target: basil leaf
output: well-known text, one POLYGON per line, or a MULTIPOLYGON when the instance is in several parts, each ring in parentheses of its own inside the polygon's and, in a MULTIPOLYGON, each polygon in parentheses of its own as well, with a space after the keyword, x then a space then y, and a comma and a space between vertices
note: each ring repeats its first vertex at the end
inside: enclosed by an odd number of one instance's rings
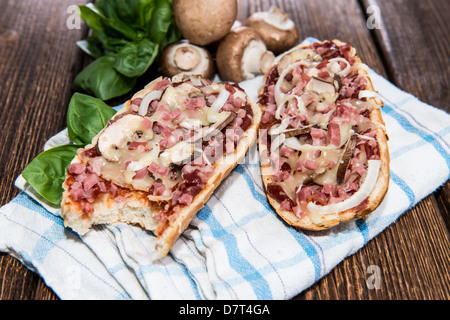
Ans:
POLYGON ((105 54, 105 51, 102 44, 98 39, 99 38, 90 36, 84 40, 80 40, 76 42, 77 46, 83 50, 85 52, 91 56, 95 58, 99 58, 105 54))
POLYGON ((177 41, 181 38, 181 34, 176 25, 174 21, 169 27, 169 28, 165 37, 160 46, 160 48, 164 48, 169 44, 177 41))
POLYGON ((117 4, 115 0, 99 0, 95 2, 95 7, 105 15, 106 17, 115 19, 119 19, 119 14, 117 4))
POLYGON ((166 35, 170 25, 173 23, 172 14, 172 6, 170 0, 155 0, 155 8, 149 26, 149 30, 150 38, 153 42, 157 43, 161 43, 166 35))
POLYGON ((90 38, 95 38, 107 48, 111 50, 116 50, 118 46, 126 44, 129 40, 133 40, 137 39, 140 32, 138 32, 131 26, 115 18, 108 18, 97 9, 93 4, 83 6, 79 6, 80 10, 80 16, 87 24, 92 31, 92 34, 90 38))
POLYGON ((67 116, 67 126, 70 139, 76 144, 85 145, 91 143, 92 139, 106 126, 108 122, 116 112, 115 110, 110 107, 101 100, 90 96, 78 93, 75 93, 72 97, 69 104, 67 116))
POLYGON ((116 59, 115 55, 108 55, 96 59, 77 75, 73 85, 75 90, 82 91, 99 98, 103 100, 108 100, 122 95, 127 93, 135 86, 137 79, 127 77, 119 73, 114 67, 116 59))
POLYGON ((80 6, 81 17, 87 22, 91 32, 90 36, 84 41, 79 41, 78 45, 86 52, 97 59, 89 65, 75 78, 73 86, 75 90, 82 91, 104 100, 115 98, 127 93, 135 86, 138 77, 144 74, 154 62, 165 46, 180 39, 181 35, 176 26, 172 12, 172 0, 99 0, 92 4, 80 6))
POLYGON ((120 20, 116 19, 105 19, 103 22, 108 31, 116 31, 117 38, 121 35, 125 37, 129 40, 134 40, 138 39, 138 31, 137 31, 135 26, 131 26, 124 22, 120 20))
POLYGON ((89 5, 80 5, 79 7, 80 13, 80 17, 86 22, 90 29, 95 30, 104 30, 104 27, 102 23, 102 19, 104 18, 98 10, 96 10, 95 6, 89 5))
POLYGON ((140 76, 146 72, 155 59, 158 54, 158 50, 159 46, 149 40, 145 38, 138 42, 131 42, 126 45, 118 52, 114 67, 117 71, 124 75, 128 77, 136 77, 140 76))
POLYGON ((23 178, 31 185, 38 194, 51 203, 55 205, 60 205, 63 191, 62 185, 65 180, 65 173, 67 167, 75 156, 78 149, 84 147, 77 145, 64 145, 62 146, 56 147, 40 153, 36 158, 31 161, 22 173, 23 178))
POLYGON ((150 14, 154 4, 154 0, 129 0, 125 1, 121 0, 100 0, 96 2, 95 6, 101 11, 109 18, 119 19, 129 24, 136 24, 144 28, 150 20, 143 20, 137 17, 141 17, 141 14, 145 14, 142 17, 146 16, 150 9, 150 14))
POLYGON ((137 20, 137 24, 142 27, 142 28, 147 29, 152 17, 154 11, 155 5, 154 0, 133 0, 136 2, 135 5, 137 9, 137 14, 135 17, 137 20))

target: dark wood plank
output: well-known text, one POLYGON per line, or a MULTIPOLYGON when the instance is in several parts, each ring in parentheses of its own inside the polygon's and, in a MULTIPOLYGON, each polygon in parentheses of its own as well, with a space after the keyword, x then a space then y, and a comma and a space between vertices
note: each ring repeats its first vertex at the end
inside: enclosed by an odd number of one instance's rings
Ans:
MULTIPOLYGON (((87 28, 68 30, 66 23, 68 16, 67 11, 68 5, 84 3, 88 1, 54 1, 50 0, 34 1, 14 1, 0 0, 0 64, 0 122, 1 131, 0 140, 0 206, 11 200, 19 192, 13 185, 14 181, 30 160, 34 158, 42 149, 45 141, 65 127, 65 119, 67 107, 72 91, 71 87, 73 79, 80 69, 82 53, 75 45, 76 41, 85 37, 87 28)), ((28 270, 12 257, 0 254, 0 299, 53 299, 57 296, 50 290, 38 276, 28 270)))
POLYGON ((411 0, 401 1, 379 0, 362 0, 364 7, 374 5, 380 8, 382 29, 373 29, 375 40, 379 43, 385 60, 389 68, 391 80, 401 88, 413 94, 423 101, 450 113, 450 89, 450 49, 449 36, 450 24, 448 18, 450 11, 450 2, 443 0, 411 0))

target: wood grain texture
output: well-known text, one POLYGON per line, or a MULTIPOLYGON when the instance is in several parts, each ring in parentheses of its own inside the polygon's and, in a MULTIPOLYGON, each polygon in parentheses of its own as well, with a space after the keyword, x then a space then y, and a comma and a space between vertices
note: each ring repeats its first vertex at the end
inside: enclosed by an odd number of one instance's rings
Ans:
MULTIPOLYGON (((3 129, 0 138, 0 205, 7 203, 19 192, 12 184, 23 169, 41 150, 45 141, 64 127, 67 105, 72 93, 71 86, 74 76, 91 60, 74 45, 76 41, 85 37, 88 29, 68 30, 66 26, 67 7, 72 4, 79 4, 87 1, 64 1, 42 0, 14 1, 0 0, 0 103, 0 125, 3 129)), ((449 46, 447 17, 450 13, 449 1, 440 0, 239 0, 238 20, 244 21, 251 12, 269 9, 272 4, 288 12, 298 25, 301 38, 312 36, 321 40, 337 38, 349 42, 355 47, 365 63, 400 87, 424 101, 448 111, 449 46), (369 30, 366 26, 366 8, 374 3, 381 9, 383 26, 382 30, 369 30)), ((446 225, 450 225, 449 206, 450 187, 448 183, 436 193, 426 198, 356 253, 346 259, 314 285, 297 296, 296 299, 450 299, 450 259, 449 234, 446 225), (369 276, 367 271, 370 266, 377 266, 381 272, 380 289, 369 289, 366 282, 369 276)), ((39 276, 25 267, 17 260, 6 254, 0 254, 0 299, 54 299, 58 298, 39 276)), ((152 78, 156 71, 152 70, 137 86, 136 91, 152 78)), ((121 103, 126 97, 109 101, 110 105, 121 103)))
POLYGON ((450 28, 448 17, 450 10, 450 2, 443 0, 424 0, 420 1, 404 0, 399 1, 381 0, 362 0, 365 9, 372 4, 380 8, 382 29, 373 29, 375 39, 378 43, 389 69, 391 80, 402 89, 413 94, 423 101, 450 113, 450 92, 449 88, 450 84, 450 44, 448 40, 448 32, 450 28))
MULTIPOLYGON (((7 204, 19 191, 13 185, 15 180, 29 162, 41 151, 46 140, 64 128, 67 106, 72 94, 71 86, 74 78, 81 69, 82 52, 75 46, 75 42, 85 37, 87 28, 68 30, 66 23, 68 16, 67 11, 68 5, 79 4, 88 1, 54 1, 50 0, 34 1, 14 1, 0 0, 0 109, 0 126, 2 130, 0 137, 0 205, 7 204)), ((53 299, 57 296, 49 289, 37 275, 31 272, 13 258, 5 254, 1 254, 0 281, 0 299, 53 299)))

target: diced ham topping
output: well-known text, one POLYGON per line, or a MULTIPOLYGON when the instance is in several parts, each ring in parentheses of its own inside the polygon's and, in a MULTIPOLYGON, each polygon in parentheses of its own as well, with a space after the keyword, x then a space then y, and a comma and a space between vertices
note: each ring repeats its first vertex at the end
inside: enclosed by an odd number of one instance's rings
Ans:
POLYGON ((158 91, 163 89, 171 84, 170 80, 166 78, 164 78, 155 84, 153 90, 158 91))
POLYGON ((144 116, 144 120, 143 118, 142 124, 145 129, 149 129, 153 127, 153 123, 149 118, 145 117, 144 116))
MULTIPOLYGON (((259 103, 265 106, 261 122, 261 129, 267 129, 279 124, 280 120, 289 119, 288 129, 310 127, 310 131, 297 137, 301 144, 311 145, 304 150, 293 150, 282 144, 276 151, 268 153, 272 168, 272 179, 278 183, 269 184, 267 192, 279 202, 282 209, 294 212, 296 216, 301 217, 305 215, 306 206, 309 201, 322 205, 343 201, 359 189, 361 178, 367 173, 367 160, 378 160, 380 156, 377 142, 375 138, 376 133, 375 126, 370 120, 370 111, 366 105, 358 103, 367 101, 358 97, 360 91, 367 89, 368 81, 364 75, 360 74, 355 66, 356 61, 349 44, 337 45, 330 40, 323 43, 316 43, 310 46, 323 59, 317 64, 299 64, 283 74, 284 80, 278 81, 285 67, 281 63, 268 71, 264 88, 259 97, 259 103), (322 185, 315 182, 315 177, 323 173, 322 169, 332 170, 338 164, 339 158, 333 158, 343 153, 346 145, 344 140, 350 132, 359 136, 343 180, 340 184, 325 183, 322 185), (300 187, 296 194, 296 199, 289 200, 281 185, 297 172, 311 174, 307 184, 300 187), (310 90, 308 84, 313 76, 334 85, 338 91, 334 103, 329 100, 329 93, 325 88, 310 90), (275 100, 276 93, 278 100, 285 99, 279 110, 275 100), (327 154, 328 150, 337 150, 334 156, 327 154), (295 164, 292 170, 287 163, 295 164), (339 63, 338 70, 332 63, 339 63), (282 169, 286 164, 290 170, 282 169), (328 149, 321 149, 322 145, 328 149), (321 89, 325 95, 320 94, 321 89), (292 100, 292 96, 298 97, 292 100)), ((270 151, 270 142, 267 147, 270 151)))
POLYGON ((166 189, 165 185, 163 183, 159 183, 157 182, 153 184, 154 190, 153 194, 157 196, 159 196, 163 194, 166 189))
POLYGON ((83 163, 73 163, 75 164, 70 164, 67 169, 70 174, 79 174, 84 173, 86 169, 86 165, 83 163))
POLYGON ((86 175, 84 180, 83 183, 83 187, 85 191, 88 191, 90 189, 99 182, 100 182, 100 178, 98 175, 91 173, 86 175))
POLYGON ((148 142, 144 141, 146 142, 132 141, 128 146, 128 150, 138 150, 140 146, 144 150, 149 150, 148 147, 148 142))
POLYGON ((147 168, 147 167, 140 170, 136 171, 134 176, 133 179, 142 179, 146 176, 148 172, 147 168))
POLYGON ((339 146, 340 146, 341 141, 340 128, 339 124, 332 122, 330 122, 328 126, 328 131, 329 137, 331 144, 332 144, 338 147, 339 146))
POLYGON ((106 181, 96 174, 94 167, 89 164, 87 165, 83 163, 78 163, 76 164, 72 164, 68 166, 68 172, 72 178, 67 179, 71 198, 75 201, 79 203, 83 214, 90 216, 94 209, 92 204, 96 199, 99 194, 109 192, 115 199, 119 193, 119 188, 114 184, 106 181))
MULTIPOLYGON (((190 205, 196 196, 205 186, 214 171, 214 158, 220 156, 225 152, 234 152, 243 134, 252 125, 253 113, 252 108, 242 97, 242 89, 236 84, 225 84, 225 88, 230 94, 220 111, 230 111, 236 113, 235 119, 223 129, 221 138, 215 137, 203 142, 203 154, 192 162, 182 167, 166 167, 155 161, 141 169, 134 171, 133 181, 141 184, 146 182, 137 182, 147 177, 156 179, 148 189, 149 194, 156 196, 171 194, 172 198, 168 200, 169 208, 167 212, 163 212, 157 215, 157 219, 163 220, 170 217, 174 207, 190 205), (165 179, 176 181, 176 185, 169 190, 164 183, 165 179)), ((163 100, 156 99, 151 101, 141 123, 143 129, 152 130, 154 135, 159 135, 159 148, 161 152, 194 135, 194 130, 179 126, 181 122, 196 114, 204 108, 211 106, 219 94, 215 88, 212 93, 210 88, 198 86, 202 93, 187 96, 182 103, 182 108, 173 108, 169 103, 169 99, 163 100)), ((109 193, 115 199, 124 199, 121 195, 122 187, 105 180, 101 176, 104 158, 95 147, 83 152, 81 156, 82 163, 69 165, 68 172, 71 177, 69 187, 72 199, 79 202, 84 214, 89 215, 94 211, 93 204, 101 194, 109 193)), ((136 161, 136 157, 141 152, 152 152, 151 142, 143 141, 140 136, 137 140, 128 142, 125 147, 133 157, 127 158, 122 158, 122 169, 131 170, 130 164, 136 161)), ((171 84, 169 79, 163 78, 153 86, 153 90, 164 92, 168 86, 179 87, 184 83, 171 84)), ((131 101, 129 108, 129 113, 138 114, 143 98, 136 98, 131 101)), ((209 80, 202 84, 212 84, 209 80)), ((287 148, 284 152, 293 152, 287 148)), ((182 95, 186 93, 181 91, 182 95)))
POLYGON ((186 109, 190 110, 194 110, 198 108, 200 108, 200 109, 206 106, 206 101, 204 97, 196 97, 194 98, 190 98, 186 99, 184 105, 186 109))

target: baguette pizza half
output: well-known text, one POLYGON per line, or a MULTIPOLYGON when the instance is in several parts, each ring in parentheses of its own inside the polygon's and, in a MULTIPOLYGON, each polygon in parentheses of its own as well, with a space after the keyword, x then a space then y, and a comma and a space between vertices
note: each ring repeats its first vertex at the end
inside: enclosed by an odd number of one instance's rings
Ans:
POLYGON ((341 223, 355 220, 366 216, 379 206, 388 190, 389 180, 389 155, 386 132, 380 109, 384 105, 376 93, 367 72, 367 66, 362 63, 352 46, 337 40, 298 46, 278 57, 265 75, 264 83, 260 91, 259 100, 263 113, 258 140, 263 181, 268 200, 278 214, 289 224, 302 229, 318 231, 328 229, 341 223))
POLYGON ((194 216, 204 205, 219 184, 243 158, 256 137, 262 113, 259 106, 236 84, 218 83, 196 76, 186 76, 180 74, 170 79, 161 77, 153 81, 132 97, 93 140, 91 144, 80 150, 68 168, 63 186, 62 215, 66 225, 83 236, 93 225, 121 222, 136 224, 154 232, 157 237, 153 258, 158 259, 167 255, 174 242, 187 227, 194 216))

